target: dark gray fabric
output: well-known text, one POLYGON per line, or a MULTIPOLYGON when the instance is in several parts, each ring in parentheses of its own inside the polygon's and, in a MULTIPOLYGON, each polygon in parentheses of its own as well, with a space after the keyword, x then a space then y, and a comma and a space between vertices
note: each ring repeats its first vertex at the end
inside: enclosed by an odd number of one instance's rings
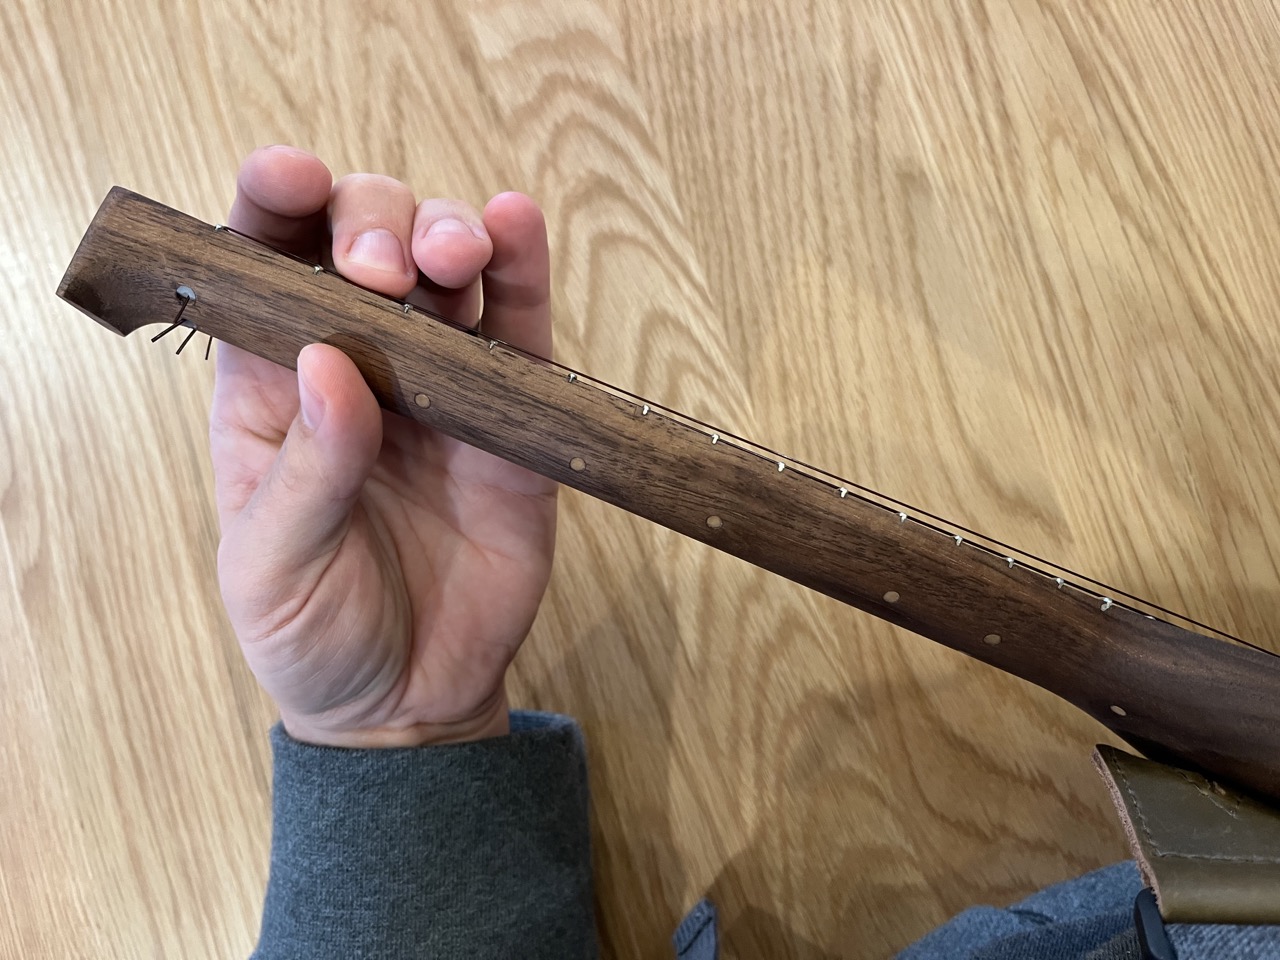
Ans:
POLYGON ((513 711, 511 735, 472 743, 416 749, 346 750, 299 744, 277 726, 271 733, 275 762, 271 869, 256 960, 515 958, 526 960, 583 960, 597 956, 591 884, 585 756, 578 728, 566 717, 513 711))

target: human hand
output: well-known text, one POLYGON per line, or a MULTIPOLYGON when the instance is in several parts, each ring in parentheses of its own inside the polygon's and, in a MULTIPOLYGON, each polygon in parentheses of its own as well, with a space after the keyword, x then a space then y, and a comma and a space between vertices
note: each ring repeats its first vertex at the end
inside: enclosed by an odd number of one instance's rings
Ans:
MULTIPOLYGON (((295 739, 334 746, 387 747, 478 739, 508 732, 504 671, 530 629, 549 578, 555 538, 556 486, 553 482, 380 408, 353 363, 335 347, 310 344, 299 353, 297 373, 226 344, 219 344, 210 436, 222 537, 217 564, 224 603, 249 665, 279 707, 285 728, 295 739)), ((359 173, 334 183, 319 159, 291 147, 272 147, 253 152, 240 169, 229 226, 281 249, 324 262, 355 283, 473 325, 483 292, 485 333, 547 358, 551 352, 548 251, 542 214, 530 198, 508 192, 492 198, 481 214, 458 200, 428 199, 417 205, 408 187, 389 178, 359 173)))

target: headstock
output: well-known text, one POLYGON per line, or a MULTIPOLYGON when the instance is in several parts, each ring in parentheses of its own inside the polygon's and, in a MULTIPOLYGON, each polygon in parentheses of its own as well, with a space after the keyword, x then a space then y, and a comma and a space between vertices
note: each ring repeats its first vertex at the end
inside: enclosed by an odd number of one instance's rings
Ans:
MULTIPOLYGON (((138 241, 148 222, 148 215, 161 210, 206 229, 212 228, 118 186, 109 191, 85 233, 57 291, 59 296, 105 327, 124 336, 145 325, 160 322, 182 325, 188 307, 199 298, 191 286, 168 272, 165 255, 139 256, 138 241)), ((186 318, 185 325, 194 328, 191 318, 186 318)))

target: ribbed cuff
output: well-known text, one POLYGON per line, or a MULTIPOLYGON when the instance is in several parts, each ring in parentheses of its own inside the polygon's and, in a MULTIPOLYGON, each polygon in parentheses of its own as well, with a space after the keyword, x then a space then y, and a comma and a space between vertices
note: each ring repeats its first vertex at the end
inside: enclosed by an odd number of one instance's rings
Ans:
POLYGON ((271 866, 257 960, 292 960, 508 957, 555 960, 596 957, 590 866, 587 782, 582 736, 572 720, 559 715, 513 711, 510 735, 468 743, 411 749, 347 750, 299 743, 277 725, 271 733, 275 764, 271 866))

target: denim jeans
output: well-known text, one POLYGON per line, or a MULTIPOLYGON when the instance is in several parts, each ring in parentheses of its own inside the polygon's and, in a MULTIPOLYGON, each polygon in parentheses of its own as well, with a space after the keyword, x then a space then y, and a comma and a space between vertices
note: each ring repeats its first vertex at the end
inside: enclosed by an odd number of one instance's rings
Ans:
MULTIPOLYGON (((1143 885, 1134 862, 1122 862, 1048 888, 1006 909, 978 906, 965 911, 897 955, 899 960, 1105 960, 1138 957, 1136 937, 1133 931, 1133 904, 1143 885)), ((1251 927, 1218 925, 1169 924, 1165 929, 1178 960, 1280 960, 1280 926, 1251 927)))
MULTIPOLYGON (((966 910, 897 955, 897 960, 1130 960, 1141 957, 1133 917, 1134 901, 1143 886, 1134 863, 1125 861, 1045 889, 1008 908, 980 906, 966 910)), ((1254 927, 1215 925, 1170 924, 1165 928, 1178 960, 1280 960, 1280 926, 1254 927)), ((673 939, 677 960, 716 960, 719 954, 715 906, 705 899, 685 918, 673 939)))

